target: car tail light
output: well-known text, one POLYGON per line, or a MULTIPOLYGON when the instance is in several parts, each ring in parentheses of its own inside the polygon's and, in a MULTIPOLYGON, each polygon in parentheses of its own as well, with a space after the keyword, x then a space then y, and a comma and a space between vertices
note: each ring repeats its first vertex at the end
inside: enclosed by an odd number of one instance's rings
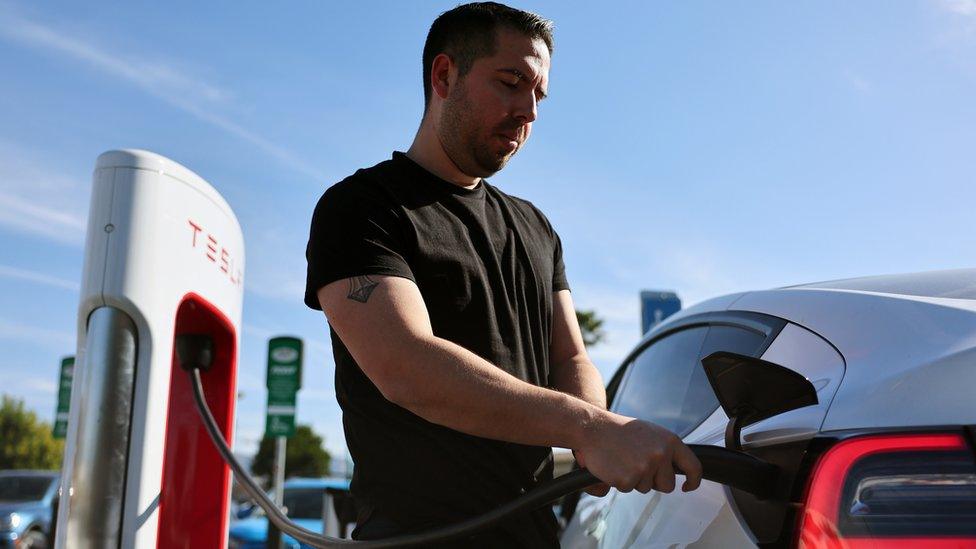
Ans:
POLYGON ((976 464, 973 453, 962 436, 957 434, 900 434, 857 437, 839 442, 824 453, 815 465, 807 489, 804 507, 800 519, 798 546, 803 549, 824 548, 945 548, 976 547, 976 464))

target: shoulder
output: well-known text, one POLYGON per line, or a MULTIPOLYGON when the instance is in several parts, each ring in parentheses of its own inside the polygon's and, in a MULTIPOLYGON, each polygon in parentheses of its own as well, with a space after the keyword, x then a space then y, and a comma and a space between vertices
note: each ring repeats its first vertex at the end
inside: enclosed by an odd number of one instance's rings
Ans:
POLYGON ((346 210, 353 207, 360 209, 371 205, 381 207, 388 204, 390 198, 389 179, 385 176, 388 170, 387 165, 391 162, 387 160, 370 167, 359 170, 327 188, 318 200, 315 211, 341 209, 346 210))

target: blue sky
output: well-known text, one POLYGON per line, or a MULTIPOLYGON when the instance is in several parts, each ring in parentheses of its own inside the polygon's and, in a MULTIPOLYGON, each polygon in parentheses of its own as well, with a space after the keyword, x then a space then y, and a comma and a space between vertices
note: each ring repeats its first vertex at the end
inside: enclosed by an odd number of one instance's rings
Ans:
MULTIPOLYGON (((575 300, 605 318, 609 339, 591 352, 605 376, 639 338, 639 289, 674 289, 687 305, 723 293, 852 276, 972 266, 976 237, 972 224, 976 190, 976 0, 880 0, 856 2, 528 2, 518 5, 556 20, 556 44, 548 98, 525 149, 491 182, 540 206, 560 233, 575 300)), ((53 418, 59 358, 74 353, 74 328, 91 173, 98 153, 115 148, 145 148, 179 161, 212 183, 236 211, 244 230, 247 249, 238 431, 239 449, 252 452, 263 429, 265 348, 268 337, 290 333, 305 338, 308 351, 297 419, 312 424, 334 453, 344 448, 332 379, 334 370, 325 319, 302 305, 307 227, 312 206, 325 188, 354 171, 408 147, 422 112, 420 56, 427 27, 451 2, 137 3, 0 2, 0 368, 3 392, 23 398, 44 420, 53 418)))

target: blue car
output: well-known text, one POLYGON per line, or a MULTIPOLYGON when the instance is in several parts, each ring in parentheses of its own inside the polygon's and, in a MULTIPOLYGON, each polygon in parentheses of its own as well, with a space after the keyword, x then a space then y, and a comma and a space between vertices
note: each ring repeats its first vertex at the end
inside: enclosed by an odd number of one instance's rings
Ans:
POLYGON ((19 549, 38 549, 52 546, 52 526, 59 482, 59 473, 55 471, 8 470, 0 472, 0 548, 15 547, 19 549))
MULTIPOLYGON (((304 528, 317 533, 323 533, 323 502, 326 489, 338 490, 348 492, 350 480, 329 478, 291 478, 284 483, 283 505, 287 511, 288 517, 294 522, 304 528)), ((262 510, 258 507, 251 516, 233 522, 229 530, 228 549, 264 549, 267 541, 268 521, 262 510)), ((283 535, 283 545, 289 549, 308 548, 288 535, 283 535)))

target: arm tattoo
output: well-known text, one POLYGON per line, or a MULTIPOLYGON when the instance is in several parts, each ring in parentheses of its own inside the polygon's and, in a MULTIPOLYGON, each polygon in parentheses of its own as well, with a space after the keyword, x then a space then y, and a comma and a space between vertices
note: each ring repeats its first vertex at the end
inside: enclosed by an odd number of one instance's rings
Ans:
POLYGON ((347 298, 363 303, 366 303, 374 289, 378 286, 379 283, 372 280, 367 276, 359 276, 350 278, 350 290, 347 298))

